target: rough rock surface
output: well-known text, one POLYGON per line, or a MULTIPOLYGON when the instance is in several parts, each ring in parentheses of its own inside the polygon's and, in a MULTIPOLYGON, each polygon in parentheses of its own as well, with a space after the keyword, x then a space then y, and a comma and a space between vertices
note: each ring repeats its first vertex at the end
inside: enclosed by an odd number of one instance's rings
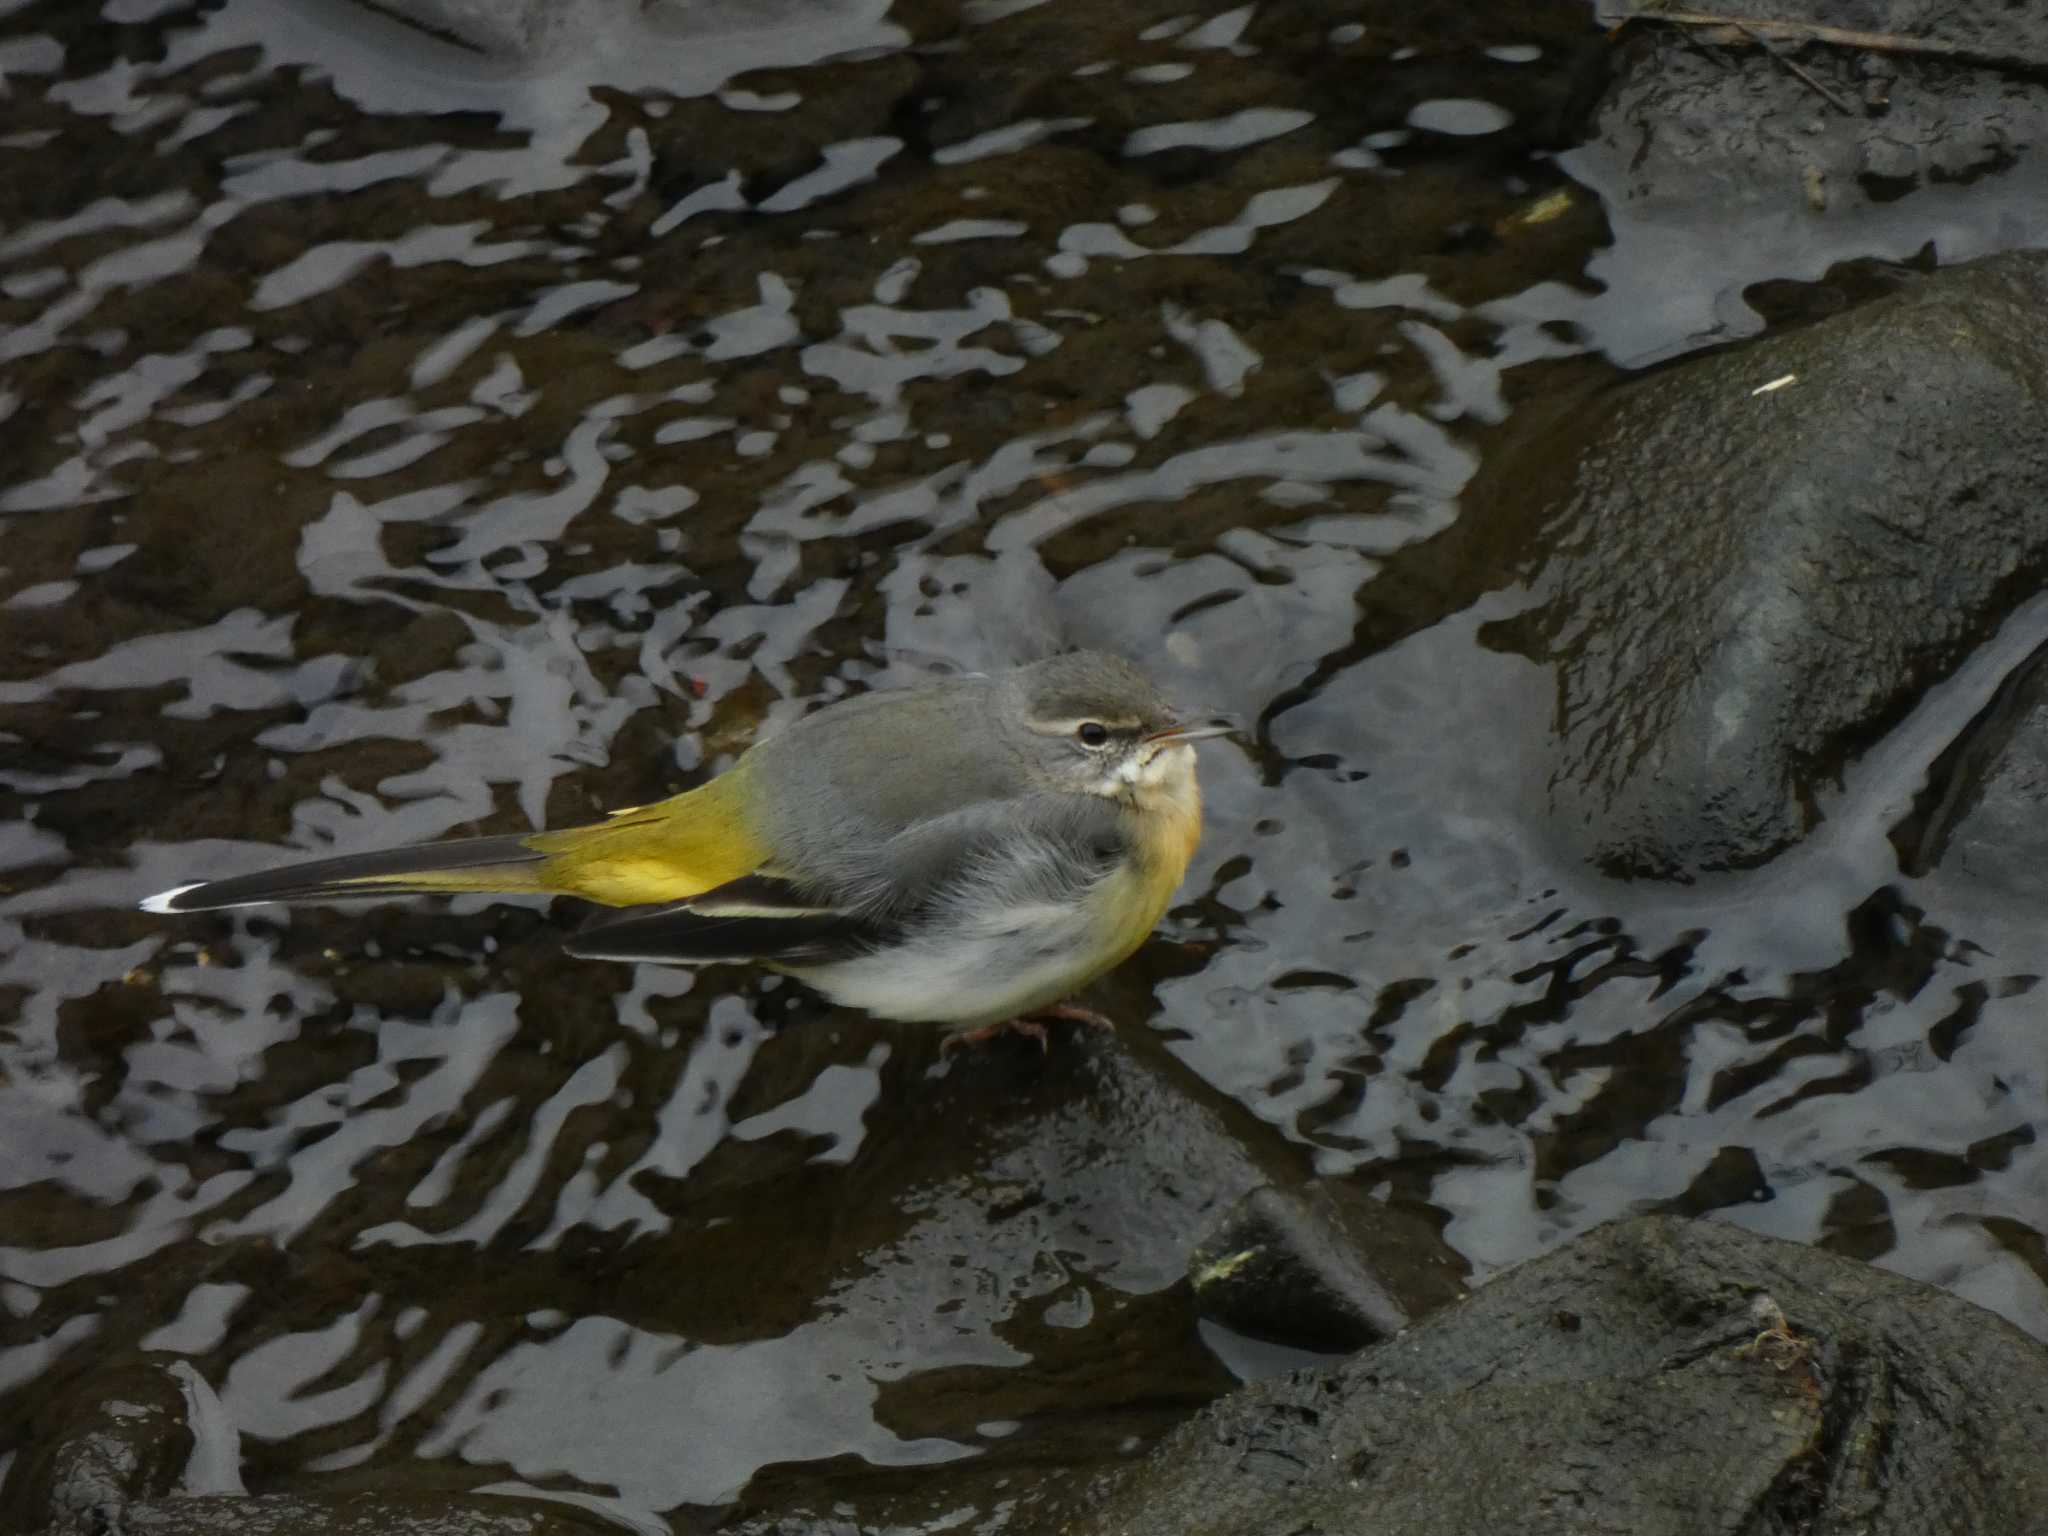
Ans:
POLYGON ((1625 78, 1601 109, 1598 140, 1619 151, 1633 145, 1627 180, 1641 195, 1696 206, 1707 194, 1761 201, 1778 192, 1821 211, 1862 189, 1883 199, 1887 182, 1965 177, 1992 169, 2048 135, 2048 99, 2022 79, 1990 69, 1835 47, 1811 47, 1796 54, 1804 79, 1737 37, 1732 47, 1702 48, 1700 37, 1659 30, 1632 43, 1625 78))
MULTIPOLYGON (((2048 241, 2048 96, 2024 76, 1991 66, 1998 59, 2048 55, 2048 14, 2038 7, 1972 8, 1994 24, 1901 40, 1964 49, 1959 55, 1783 39, 1764 48, 1753 31, 1644 21, 1621 30, 1615 74, 1597 108, 1592 132, 1559 162, 1598 196, 1610 220, 1610 249, 1594 256, 1586 271, 1605 289, 1590 307, 1585 327, 1600 350, 1633 367, 1761 330, 1774 318, 1750 291, 1754 285, 1818 280, 1840 262, 1865 258, 1905 261, 1929 255, 1944 266, 2048 241)), ((1885 32, 1887 11, 1932 10, 1902 1, 1894 6, 1786 5, 1782 10, 1865 31, 1885 32)), ((1766 8, 1702 0, 1688 15, 1766 8)))
POLYGON ((129 1536, 324 1536, 594 1536, 618 1527, 595 1516, 583 1517, 565 1508, 559 1513, 530 1501, 485 1496, 392 1498, 366 1494, 327 1499, 277 1494, 254 1497, 211 1496, 170 1499, 130 1506, 121 1511, 118 1525, 98 1528, 119 1530, 129 1536))
POLYGON ((177 1487, 194 1444, 184 1397, 171 1373, 157 1364, 128 1359, 93 1373, 44 1406, 44 1421, 64 1424, 64 1432, 27 1449, 8 1490, 13 1496, 0 1505, 0 1528, 49 1526, 53 1533, 102 1529, 104 1513, 133 1499, 169 1493, 177 1487))
MULTIPOLYGON (((2017 252, 1923 278, 1901 274, 1898 291, 1812 325, 1671 367, 1614 388, 1566 421, 1545 453, 1576 467, 1549 529, 1534 609, 1493 636, 1556 666, 1558 693, 1550 810, 1600 864, 1618 873, 1669 875, 1762 863, 1817 822, 1817 797, 1848 752, 1873 738, 1996 626, 2048 559, 2048 341, 2048 255, 2017 252)), ((1503 483, 1516 483, 1527 468, 1508 463, 1503 483)))
POLYGON ((2048 1353, 2007 1324, 1966 1302, 1841 1257, 1710 1222, 1641 1218, 1602 1228, 1477 1290, 1470 1300, 1341 1365, 1248 1386, 1189 1422, 1070 1527, 1079 1534, 1324 1532, 1324 1536, 1492 1536, 1493 1532, 1830 1533, 1894 1536, 1942 1531, 2007 1536, 2048 1531, 2048 1466, 2039 1451, 2048 1416, 2048 1353))
POLYGON ((1710 16, 1745 25, 1776 39, 1794 39, 1805 33, 1822 36, 1886 38, 1902 51, 1985 60, 2002 64, 2040 67, 2048 64, 2048 13, 2027 5, 1984 6, 1975 0, 1696 0, 1601 0, 1596 11, 1603 25, 1612 26, 1636 17, 1655 19, 1661 15, 1710 16))

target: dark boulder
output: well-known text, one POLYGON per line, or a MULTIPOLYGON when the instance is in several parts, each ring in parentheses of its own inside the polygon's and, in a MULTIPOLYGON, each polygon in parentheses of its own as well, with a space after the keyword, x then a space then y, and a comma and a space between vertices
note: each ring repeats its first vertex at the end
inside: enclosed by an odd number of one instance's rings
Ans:
POLYGON ((1342 1364, 1249 1385, 1188 1422, 1130 1474, 1091 1491, 1069 1529, 1122 1536, 1303 1532, 1332 1536, 1527 1536, 1595 1530, 1662 1536, 1750 1533, 2018 1536, 2048 1532, 2048 1352, 2007 1323, 1967 1302, 1852 1260, 1712 1222, 1642 1217, 1599 1229, 1478 1289, 1469 1300, 1342 1364))
POLYGON ((1672 876, 1759 864, 1810 830, 1847 756, 1877 737, 2039 585, 2048 537, 2048 254, 2014 253, 1925 277, 1898 273, 1895 291, 1826 320, 1632 379, 1565 414, 1534 465, 1512 459, 1495 468, 1499 486, 1532 486, 1547 472, 1563 476, 1533 582, 1539 600, 1528 613, 1488 631, 1494 642, 1555 665, 1557 694, 1549 808, 1569 838, 1612 873, 1672 876))
POLYGON ((178 1488, 194 1446, 185 1397, 174 1374, 160 1364, 131 1356, 109 1363, 47 1399, 38 1415, 39 1438, 23 1450, 20 1465, 11 1469, 0 1526, 68 1532, 100 1529, 107 1515, 134 1498, 168 1493, 178 1488))

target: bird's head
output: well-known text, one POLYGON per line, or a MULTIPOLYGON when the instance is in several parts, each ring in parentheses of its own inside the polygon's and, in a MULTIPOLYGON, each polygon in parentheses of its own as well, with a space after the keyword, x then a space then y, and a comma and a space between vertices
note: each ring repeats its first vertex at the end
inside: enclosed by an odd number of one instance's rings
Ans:
POLYGON ((1229 725, 1191 722, 1170 706, 1143 672, 1119 658, 1099 652, 1074 652, 1034 663, 1009 674, 1000 709, 1034 771, 1051 788, 1143 803, 1156 792, 1174 793, 1193 781, 1193 741, 1229 733, 1229 725))

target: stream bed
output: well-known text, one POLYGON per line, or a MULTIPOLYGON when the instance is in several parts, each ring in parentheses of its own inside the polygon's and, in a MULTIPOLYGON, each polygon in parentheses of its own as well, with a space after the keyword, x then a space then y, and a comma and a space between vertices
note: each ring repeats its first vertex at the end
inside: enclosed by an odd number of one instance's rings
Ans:
MULTIPOLYGON (((999 0, 466 8, 495 22, 473 47, 338 0, 0 0, 0 1464, 19 1475, 61 1402, 142 1363, 179 1361, 225 1464, 205 1491, 515 1492, 642 1532, 792 1516, 895 1529, 1028 1530, 1049 1476, 1137 1453, 1236 1380, 1292 1361, 1197 1319, 1182 1274, 1208 1222, 1254 1184, 1341 1180, 1420 1219, 1476 1282, 1616 1215, 1680 1211, 1832 1248, 1953 1290, 2048 1341, 2048 1091, 2041 898, 1903 854, 1894 833, 1940 758, 2048 635, 2024 568, 1961 657, 1807 766, 1801 836, 1768 859, 1652 877, 1591 858, 1558 815, 1556 742, 1573 724, 1558 657, 1520 639, 1544 588, 1545 469, 1569 473, 1571 401, 1861 301, 1867 282, 2048 242, 2025 144, 1914 188, 1777 185, 1743 205, 1641 196, 1601 107, 1631 45, 1574 5, 1372 6, 999 0), (1186 703, 1235 714, 1244 736, 1203 747, 1206 840, 1159 934, 1091 997, 1120 1028, 940 1055, 934 1033, 841 1014, 760 973, 579 963, 558 950, 573 912, 483 898, 149 917, 141 896, 293 856, 585 820, 696 784, 762 733, 851 691, 990 666, 1045 629, 1130 656, 1186 703)), ((1608 574, 1685 625, 1715 577, 1617 541, 1608 574)))

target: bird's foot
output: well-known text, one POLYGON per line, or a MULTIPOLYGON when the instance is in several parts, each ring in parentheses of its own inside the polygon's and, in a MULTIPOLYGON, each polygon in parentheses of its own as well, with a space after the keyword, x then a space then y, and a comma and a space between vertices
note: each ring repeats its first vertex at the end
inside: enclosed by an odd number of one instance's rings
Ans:
POLYGON ((1071 1003, 1059 1003, 1040 1011, 1031 1017, 1042 1020, 1058 1020, 1083 1024, 1094 1029, 1114 1032, 1115 1021, 1101 1012, 1071 1003))
POLYGON ((1006 1033, 1020 1034, 1037 1042, 1042 1052, 1050 1052, 1048 1022, 1055 1021, 1080 1023, 1099 1030, 1114 1030, 1114 1021, 1102 1013, 1070 1003, 1059 1003, 1032 1014, 1004 1020, 948 1035, 942 1043, 941 1052, 946 1055, 963 1046, 981 1044, 1006 1033))
POLYGON ((1029 1017, 1018 1017, 983 1025, 972 1029, 948 1034, 941 1043, 941 1057, 949 1056, 957 1049, 972 1045, 979 1045, 1006 1033, 1015 1033, 1037 1041, 1042 1053, 1049 1053, 1048 1031, 1044 1023, 1029 1017))

